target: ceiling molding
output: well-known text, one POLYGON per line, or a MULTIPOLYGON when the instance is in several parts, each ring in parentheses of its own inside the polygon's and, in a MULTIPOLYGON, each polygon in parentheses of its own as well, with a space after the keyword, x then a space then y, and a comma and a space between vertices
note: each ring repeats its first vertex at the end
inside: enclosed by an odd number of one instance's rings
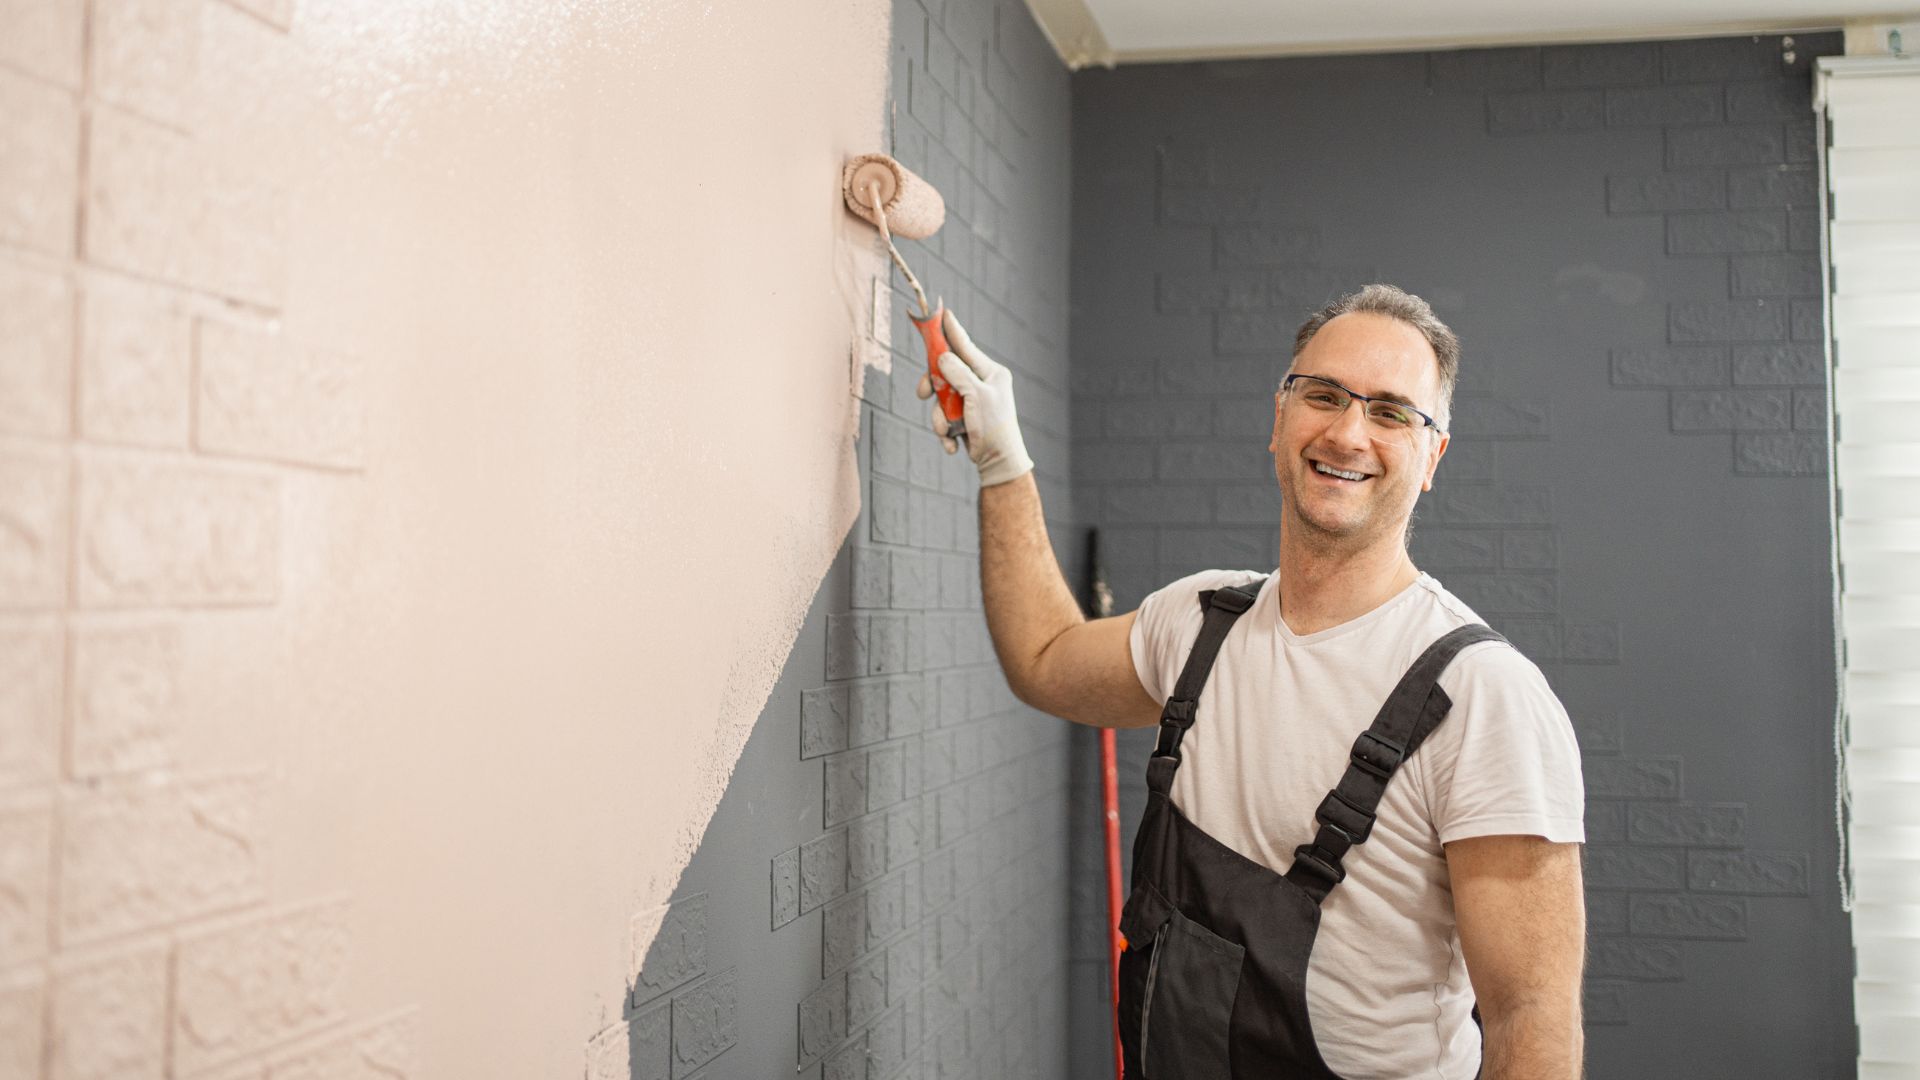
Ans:
POLYGON ((1829 32, 1839 30, 1843 20, 1816 17, 1792 19, 1678 23, 1554 32, 1520 31, 1509 34, 1391 38, 1301 43, 1239 44, 1222 46, 1119 50, 1106 49, 1104 58, 1097 53, 1083 53, 1078 65, 1060 47, 1041 9, 1070 6, 1081 12, 1095 35, 1100 32, 1082 0, 1027 0, 1071 71, 1092 64, 1137 64, 1466 49, 1473 48, 1657 40, 1754 34, 1829 32))
POLYGON ((1056 53, 1071 72, 1089 66, 1113 67, 1115 56, 1096 20, 1084 0, 1026 0, 1028 8, 1056 53))

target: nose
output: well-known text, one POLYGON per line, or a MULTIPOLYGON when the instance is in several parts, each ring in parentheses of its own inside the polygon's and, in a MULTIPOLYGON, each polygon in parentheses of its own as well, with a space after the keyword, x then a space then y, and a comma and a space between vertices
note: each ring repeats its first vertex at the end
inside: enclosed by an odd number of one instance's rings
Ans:
POLYGON ((1354 399, 1338 416, 1332 418, 1323 431, 1319 440, 1350 452, 1363 452, 1370 446, 1371 438, 1365 411, 1365 403, 1354 399))

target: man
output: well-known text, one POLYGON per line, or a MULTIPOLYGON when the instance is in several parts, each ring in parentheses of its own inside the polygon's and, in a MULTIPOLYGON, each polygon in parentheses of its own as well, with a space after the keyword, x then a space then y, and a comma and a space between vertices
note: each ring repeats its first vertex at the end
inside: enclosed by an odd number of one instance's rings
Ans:
POLYGON ((1423 300, 1376 284, 1331 304, 1300 327, 1289 371, 1275 397, 1271 449, 1282 498, 1279 562, 1273 575, 1211 570, 1168 585, 1123 616, 1087 621, 1056 567, 1014 411, 1010 372, 980 352, 949 312, 941 374, 964 396, 968 454, 980 468, 983 599, 995 648, 1014 692, 1031 706, 1090 726, 1162 726, 1124 921, 1121 1026, 1129 1078, 1297 1077, 1558 1080, 1581 1075, 1580 977, 1585 944, 1580 862, 1584 797, 1571 724, 1538 670, 1411 560, 1405 545, 1414 504, 1441 462, 1460 346, 1423 300))

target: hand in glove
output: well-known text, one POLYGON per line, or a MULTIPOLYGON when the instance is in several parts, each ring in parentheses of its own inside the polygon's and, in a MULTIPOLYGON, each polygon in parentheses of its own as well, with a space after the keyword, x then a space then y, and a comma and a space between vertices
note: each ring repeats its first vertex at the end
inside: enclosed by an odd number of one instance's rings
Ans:
MULTIPOLYGON (((944 313, 944 329, 952 350, 938 357, 942 376, 962 397, 964 404, 963 417, 968 454, 979 470, 982 487, 1009 482, 1034 469, 1017 424, 1010 371, 979 350, 950 309, 944 313)), ((951 455, 958 447, 956 440, 946 437, 947 421, 936 401, 932 408, 932 427, 951 455)), ((934 396, 930 375, 922 375, 916 394, 923 400, 934 396)))

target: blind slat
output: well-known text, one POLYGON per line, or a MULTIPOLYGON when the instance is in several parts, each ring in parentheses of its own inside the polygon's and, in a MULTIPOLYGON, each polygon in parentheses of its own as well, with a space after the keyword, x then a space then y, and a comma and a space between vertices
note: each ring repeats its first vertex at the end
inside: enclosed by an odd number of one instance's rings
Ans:
POLYGON ((1834 222, 1839 223, 1891 220, 1920 220, 1920 185, 1914 185, 1913 177, 1920 176, 1920 148, 1902 147, 1898 148, 1839 148, 1830 152, 1828 165, 1834 222))

